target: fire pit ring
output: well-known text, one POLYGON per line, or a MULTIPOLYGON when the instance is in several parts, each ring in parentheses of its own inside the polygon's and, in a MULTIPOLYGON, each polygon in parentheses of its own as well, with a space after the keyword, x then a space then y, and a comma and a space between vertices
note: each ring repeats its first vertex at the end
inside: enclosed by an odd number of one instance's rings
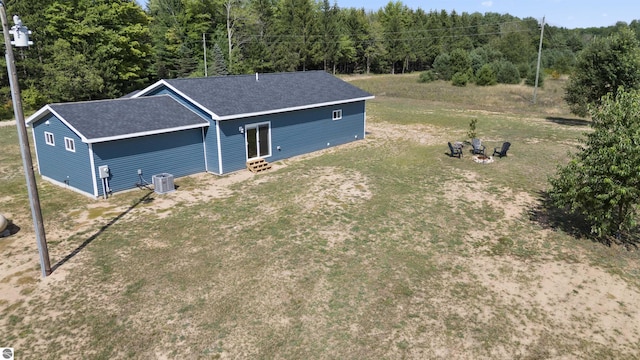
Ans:
POLYGON ((492 156, 488 156, 480 154, 479 155, 475 155, 473 156, 473 160, 477 163, 484 164, 488 164, 494 162, 494 158, 492 156))

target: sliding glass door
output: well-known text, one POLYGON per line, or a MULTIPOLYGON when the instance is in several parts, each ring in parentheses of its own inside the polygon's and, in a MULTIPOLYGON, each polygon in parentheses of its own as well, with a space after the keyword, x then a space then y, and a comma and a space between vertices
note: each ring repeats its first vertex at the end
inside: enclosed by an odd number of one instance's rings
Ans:
POLYGON ((261 123, 257 124, 246 125, 245 130, 247 160, 251 160, 251 159, 267 157, 271 155, 271 144, 270 123, 261 123))

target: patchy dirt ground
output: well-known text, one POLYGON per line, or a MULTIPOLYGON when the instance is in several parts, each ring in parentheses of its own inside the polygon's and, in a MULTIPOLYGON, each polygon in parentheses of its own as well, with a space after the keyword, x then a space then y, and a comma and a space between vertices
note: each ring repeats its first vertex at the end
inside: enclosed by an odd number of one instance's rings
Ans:
MULTIPOLYGON (((640 355, 640 310, 637 306, 640 300, 640 291, 619 277, 596 266, 590 266, 585 258, 573 263, 554 260, 531 262, 508 256, 498 258, 485 255, 499 246, 495 234, 517 223, 536 200, 530 194, 503 188, 500 198, 483 190, 487 185, 472 171, 461 174, 465 181, 453 181, 445 184, 444 197, 454 208, 460 204, 477 208, 495 208, 503 211, 499 222, 487 222, 481 231, 472 229, 464 236, 470 249, 478 255, 464 265, 473 269, 472 275, 457 280, 471 282, 499 295, 497 301, 518 310, 510 315, 523 324, 519 332, 524 348, 537 348, 541 358, 556 358, 558 354, 544 351, 545 337, 571 334, 575 338, 587 338, 608 347, 640 355), (537 317, 536 321, 527 321, 527 316, 537 317)), ((0 240, 0 308, 7 309, 20 304, 45 303, 52 286, 63 287, 70 271, 85 264, 86 254, 81 251, 46 279, 40 278, 38 257, 31 231, 21 231, 14 235, 0 240)), ((162 218, 191 203, 213 201, 234 195, 233 185, 245 182, 261 183, 275 179, 243 171, 221 177, 203 174, 192 176, 198 186, 192 190, 180 189, 173 193, 157 196, 148 204, 113 206, 107 201, 97 200, 75 214, 73 230, 78 233, 86 232, 116 216, 131 218, 153 215, 162 218)), ((367 201, 375 195, 367 177, 355 171, 342 171, 334 166, 315 170, 311 187, 295 199, 303 210, 311 213, 342 204, 367 201)), ((379 146, 387 142, 410 141, 424 145, 441 144, 447 142, 427 126, 394 126, 374 121, 368 125, 367 140, 276 163, 275 169, 345 147, 379 146)), ((74 247, 65 242, 68 231, 52 225, 48 230, 48 240, 53 243, 50 250, 57 258, 74 251, 74 247)), ((454 348, 434 340, 430 345, 436 358, 466 358, 464 338, 462 348, 454 348)), ((342 229, 327 228, 321 235, 326 238, 329 248, 337 247, 345 240, 342 229)), ((531 246, 542 246, 549 229, 531 235, 531 246)), ((5 214, 16 223, 27 223, 31 219, 13 214, 5 214)), ((244 338, 235 332, 226 341, 248 342, 257 340, 244 338)), ((481 316, 488 318, 495 316, 490 309, 476 309, 481 316)), ((288 318, 273 318, 274 326, 287 326, 288 318)), ((44 316, 55 318, 58 312, 52 307, 44 316)), ((15 343, 0 345, 21 348, 20 335, 15 343)), ((353 334, 370 331, 354 325, 353 334)), ((148 246, 159 247, 164 245, 147 239, 148 246)), ((292 274, 280 272, 278 276, 291 279, 292 274)), ((420 353, 408 353, 409 357, 420 358, 420 353)), ((158 352, 156 358, 168 358, 163 353, 158 352)), ((499 357, 508 358, 513 354, 505 353, 499 357)), ((440 323, 436 327, 446 328, 446 324, 440 323)), ((11 321, 7 317, 1 323, 11 321)), ((461 307, 457 311, 468 311, 461 307)))
POLYGON ((5 121, 0 121, 0 127, 7 126, 15 126, 16 123, 15 120, 7 120, 5 121))

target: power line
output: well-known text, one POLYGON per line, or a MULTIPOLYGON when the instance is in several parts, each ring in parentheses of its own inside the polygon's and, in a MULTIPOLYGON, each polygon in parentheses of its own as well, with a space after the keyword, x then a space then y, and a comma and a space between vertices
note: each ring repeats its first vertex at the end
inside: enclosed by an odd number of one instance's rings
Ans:
MULTIPOLYGON (((304 34, 254 35, 244 35, 243 38, 267 40, 265 44, 278 44, 297 43, 300 41, 290 40, 279 40, 282 39, 308 39, 312 41, 319 39, 333 38, 337 39, 346 35, 352 38, 359 37, 367 37, 373 35, 370 33, 347 33, 331 35, 313 33, 308 34, 304 34)), ((468 29, 489 26, 487 25, 477 25, 475 26, 458 27, 434 29, 410 30, 391 32, 383 32, 378 34, 379 36, 375 38, 375 42, 382 42, 382 43, 395 41, 410 42, 424 39, 416 39, 414 35, 421 35, 425 36, 432 32, 450 32, 462 29, 468 29), (400 35, 389 39, 388 35, 400 35)), ((428 39, 463 38, 468 37, 478 37, 509 34, 514 33, 532 32, 532 29, 504 30, 474 34, 465 33, 467 34, 446 34, 429 36, 428 39)), ((191 39, 187 39, 186 43, 192 45, 201 43, 201 40, 191 39)), ((504 23, 492 24, 491 26, 498 26, 515 23, 517 22, 508 22, 504 23)), ((206 33, 202 33, 210 36, 217 34, 204 32, 206 33)), ((370 38, 369 41, 374 41, 370 38)))

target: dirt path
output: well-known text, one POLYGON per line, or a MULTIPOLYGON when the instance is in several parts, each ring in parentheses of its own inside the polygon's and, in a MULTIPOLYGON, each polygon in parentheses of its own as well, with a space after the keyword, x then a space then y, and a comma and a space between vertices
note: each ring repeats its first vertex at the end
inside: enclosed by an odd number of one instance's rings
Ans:
POLYGON ((16 125, 16 121, 14 120, 8 120, 4 121, 0 121, 0 127, 10 126, 14 126, 16 125))

